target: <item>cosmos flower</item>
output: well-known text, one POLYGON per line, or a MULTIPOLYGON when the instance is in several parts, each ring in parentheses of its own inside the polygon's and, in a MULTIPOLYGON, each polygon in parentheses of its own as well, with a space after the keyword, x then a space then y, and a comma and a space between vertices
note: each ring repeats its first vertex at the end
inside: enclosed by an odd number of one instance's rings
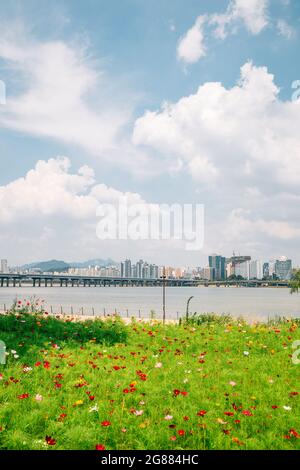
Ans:
POLYGON ((43 399, 42 395, 38 394, 35 395, 35 400, 38 401, 42 401, 43 399))
POLYGON ((101 451, 105 450, 105 446, 102 444, 96 444, 95 449, 96 450, 101 451))
POLYGON ((169 421, 173 419, 173 416, 171 415, 167 415, 163 418, 168 421, 169 421))
POLYGON ((111 424, 111 422, 107 420, 101 422, 101 426, 106 427, 110 426, 111 424))
POLYGON ((47 434, 45 439, 47 444, 52 446, 55 445, 56 445, 56 440, 50 436, 47 436, 47 434))
POLYGON ((29 394, 27 393, 23 393, 25 394, 18 395, 18 397, 16 398, 21 399, 25 399, 29 398, 29 394))
POLYGON ((242 410, 242 414, 245 416, 253 416, 252 412, 249 410, 242 410))

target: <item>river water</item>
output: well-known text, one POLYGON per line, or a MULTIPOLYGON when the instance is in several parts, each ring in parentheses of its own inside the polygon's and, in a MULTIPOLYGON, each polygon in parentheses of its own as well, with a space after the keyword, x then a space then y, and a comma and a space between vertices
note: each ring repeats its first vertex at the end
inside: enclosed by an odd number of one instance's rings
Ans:
MULTIPOLYGON (((133 316, 145 318, 149 318, 151 310, 155 312, 157 319, 162 317, 162 287, 52 287, 47 288, 43 287, 2 287, 0 291, 0 311, 10 306, 16 297, 21 300, 28 299, 34 295, 46 301, 46 308, 49 312, 58 313, 62 311, 67 314, 78 314, 91 315, 94 311, 95 315, 111 314, 116 312, 122 316, 133 316)), ((193 296, 189 309, 190 313, 196 312, 201 313, 229 313, 235 316, 242 316, 248 319, 265 320, 269 317, 281 316, 292 317, 300 317, 300 295, 291 295, 288 288, 255 288, 213 287, 168 287, 166 291, 166 317, 171 319, 185 315, 187 301, 189 297, 193 296)))

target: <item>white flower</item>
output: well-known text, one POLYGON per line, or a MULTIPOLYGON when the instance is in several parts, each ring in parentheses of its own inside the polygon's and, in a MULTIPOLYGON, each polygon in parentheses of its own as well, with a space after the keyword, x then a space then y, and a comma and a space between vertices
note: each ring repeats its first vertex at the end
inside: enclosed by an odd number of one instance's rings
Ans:
POLYGON ((133 413, 135 414, 133 415, 140 416, 145 412, 142 410, 137 410, 133 413))
POLYGON ((19 355, 15 354, 14 353, 14 358, 17 359, 19 358, 19 355))
POLYGON ((31 367, 27 367, 27 366, 23 368, 23 372, 26 373, 32 370, 32 368, 31 367))
POLYGON ((283 406, 283 409, 287 411, 290 411, 291 409, 291 407, 287 406, 283 406))
POLYGON ((43 399, 42 395, 38 394, 36 394, 35 399, 37 401, 42 401, 43 399))
POLYGON ((233 387, 236 386, 236 382, 232 381, 230 381, 229 384, 230 385, 233 387))
POLYGON ((145 403, 144 401, 140 401, 139 404, 140 405, 142 406, 146 404, 145 403))
POLYGON ((168 421, 169 421, 173 419, 173 416, 171 415, 167 415, 163 418, 168 421))
POLYGON ((243 352, 244 356, 249 356, 249 352, 247 351, 245 351, 243 352))
POLYGON ((183 381, 183 383, 188 383, 188 379, 186 377, 183 381))
POLYGON ((155 364, 155 368, 161 368, 162 367, 162 363, 160 362, 159 362, 155 364))
POLYGON ((89 409, 89 412, 98 412, 98 405, 96 405, 92 407, 89 409))
POLYGON ((11 350, 11 352, 13 355, 17 353, 15 350, 11 350))

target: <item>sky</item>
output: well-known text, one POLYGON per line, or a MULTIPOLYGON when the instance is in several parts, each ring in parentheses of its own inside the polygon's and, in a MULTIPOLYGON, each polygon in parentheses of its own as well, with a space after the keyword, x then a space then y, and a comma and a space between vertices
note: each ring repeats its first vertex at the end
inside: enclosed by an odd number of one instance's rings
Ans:
POLYGON ((70 261, 109 257, 118 261, 129 257, 135 260, 142 258, 154 263, 182 266, 205 266, 210 252, 229 256, 233 253, 249 254, 254 259, 268 260, 287 255, 299 266, 300 210, 300 83, 299 50, 300 2, 296 0, 74 0, 47 1, 42 0, 0 0, 0 84, 6 88, 6 101, 0 105, 0 258, 7 258, 10 265, 55 258, 70 261), (115 204, 125 198, 129 203, 158 204, 203 204, 205 209, 204 242, 202 249, 188 252, 182 240, 102 240, 97 237, 97 206, 108 203, 115 204))

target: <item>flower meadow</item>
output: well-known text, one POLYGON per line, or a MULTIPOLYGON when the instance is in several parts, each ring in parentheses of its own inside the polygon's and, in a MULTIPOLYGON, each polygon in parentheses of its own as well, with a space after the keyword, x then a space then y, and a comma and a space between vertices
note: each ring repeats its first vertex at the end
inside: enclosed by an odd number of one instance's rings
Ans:
POLYGON ((38 314, 16 313, 0 316, 0 339, 6 343, 7 351, 6 365, 0 365, 0 449, 75 449, 96 451, 134 449, 157 450, 300 449, 300 366, 292 363, 292 342, 300 338, 300 330, 296 321, 282 321, 272 324, 259 324, 249 325, 240 320, 202 321, 198 324, 163 324, 155 321, 147 322, 133 320, 127 326, 117 319, 76 322, 69 318, 51 318, 43 312, 38 314))

